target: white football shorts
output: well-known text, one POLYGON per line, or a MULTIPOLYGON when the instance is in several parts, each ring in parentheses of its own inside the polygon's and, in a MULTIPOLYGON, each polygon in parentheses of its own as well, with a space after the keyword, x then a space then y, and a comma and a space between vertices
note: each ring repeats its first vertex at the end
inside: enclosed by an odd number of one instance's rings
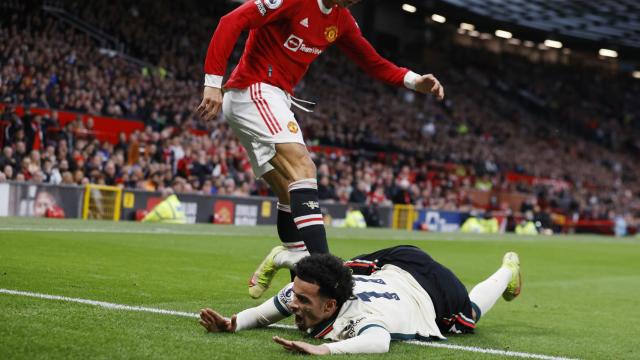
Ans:
POLYGON ((274 168, 269 162, 276 154, 275 144, 284 143, 298 143, 305 145, 302 132, 291 110, 291 97, 281 89, 265 83, 256 83, 245 89, 226 89, 223 98, 223 114, 241 143, 247 151, 255 176, 260 177, 274 168))

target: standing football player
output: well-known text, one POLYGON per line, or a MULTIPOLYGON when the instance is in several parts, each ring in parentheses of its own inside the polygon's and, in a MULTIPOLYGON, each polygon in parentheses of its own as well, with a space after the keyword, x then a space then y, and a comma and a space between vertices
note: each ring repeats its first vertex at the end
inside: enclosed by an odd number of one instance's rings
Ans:
POLYGON ((292 269, 299 259, 311 253, 325 253, 329 251, 317 190, 316 168, 306 148, 302 133, 291 109, 292 105, 304 107, 292 94, 295 86, 302 78, 312 61, 331 45, 336 44, 346 55, 369 75, 386 83, 411 89, 424 94, 432 94, 439 99, 444 98, 444 89, 434 75, 420 75, 396 65, 381 57, 362 35, 348 8, 360 0, 250 0, 220 19, 209 46, 204 67, 205 75, 203 99, 196 112, 206 121, 214 119, 221 108, 227 121, 247 151, 255 175, 264 179, 278 197, 277 229, 283 245, 274 248, 260 265, 250 281, 249 292, 253 298, 260 297, 268 287, 278 268, 285 267, 292 269), (226 70, 228 59, 240 34, 243 30, 250 30, 242 57, 223 88, 222 80, 226 70))

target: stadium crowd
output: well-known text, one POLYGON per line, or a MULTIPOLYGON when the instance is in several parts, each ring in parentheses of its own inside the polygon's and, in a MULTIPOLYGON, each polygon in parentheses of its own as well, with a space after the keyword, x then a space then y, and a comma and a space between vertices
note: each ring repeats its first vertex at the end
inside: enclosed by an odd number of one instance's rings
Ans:
MULTIPOLYGON (((443 104, 373 82, 335 50, 319 58, 297 90, 297 96, 320 101, 314 113, 298 115, 309 146, 315 146, 314 159, 318 166, 321 199, 327 201, 378 204, 404 203, 437 209, 470 210, 474 207, 468 193, 472 189, 516 191, 534 195, 525 205, 540 210, 552 209, 583 218, 611 218, 611 212, 640 215, 640 173, 634 164, 640 147, 637 125, 638 111, 629 100, 640 93, 638 84, 601 74, 585 74, 583 70, 556 66, 529 66, 524 59, 484 55, 479 51, 450 46, 449 51, 433 52, 424 67, 437 74, 448 91, 443 104), (509 171, 552 180, 535 186, 508 180, 509 171), (609 91, 618 96, 601 96, 609 91)), ((86 2, 69 7, 84 19, 124 39, 131 53, 159 66, 148 68, 103 53, 91 38, 41 12, 30 14, 15 12, 4 13, 0 36, 0 100, 7 105, 0 118, 4 125, 4 148, 0 157, 0 180, 7 180, 70 184, 98 183, 158 191, 171 185, 177 192, 197 192, 205 194, 268 195, 267 186, 254 178, 243 150, 222 118, 204 124, 192 115, 201 95, 202 79, 201 63, 213 28, 213 17, 198 17, 192 21, 175 22, 173 5, 165 3, 147 6, 116 1, 117 6, 86 2), (16 115, 12 104, 142 120, 146 130, 121 136, 117 145, 97 140, 92 131, 92 121, 77 120, 61 126, 56 116, 16 115), (142 8, 151 10, 159 16, 140 16, 142 8)), ((214 5, 208 12, 227 11, 214 5)))

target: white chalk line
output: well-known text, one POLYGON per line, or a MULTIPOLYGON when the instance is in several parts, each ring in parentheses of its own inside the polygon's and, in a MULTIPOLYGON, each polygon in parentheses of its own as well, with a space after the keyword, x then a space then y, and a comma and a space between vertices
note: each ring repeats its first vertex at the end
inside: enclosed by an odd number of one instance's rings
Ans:
POLYGON ((199 318, 198 314, 183 312, 153 308, 136 306, 132 306, 92 300, 45 294, 13 290, 0 288, 0 293, 5 294, 30 297, 51 300, 55 300, 78 303, 96 306, 109 309, 145 312, 168 315, 187 317, 199 318))
MULTIPOLYGON (((0 288, 0 294, 15 295, 50 300, 54 300, 85 304, 110 309, 153 313, 158 314, 178 316, 192 318, 199 318, 199 314, 155 308, 138 306, 134 306, 77 298, 14 290, 0 288)), ((487 354, 529 359, 552 360, 577 360, 572 358, 551 356, 531 353, 482 348, 478 347, 447 344, 438 342, 426 342, 413 340, 404 342, 409 344, 437 348, 441 348, 487 354)), ((274 324, 270 327, 286 329, 295 329, 295 327, 290 325, 274 324)))
POLYGON ((404 342, 409 344, 437 348, 444 348, 452 350, 459 350, 487 354, 497 355, 530 359, 553 360, 578 360, 574 358, 570 358, 553 356, 513 351, 509 351, 483 348, 478 347, 447 344, 436 342, 424 342, 413 340, 404 342))

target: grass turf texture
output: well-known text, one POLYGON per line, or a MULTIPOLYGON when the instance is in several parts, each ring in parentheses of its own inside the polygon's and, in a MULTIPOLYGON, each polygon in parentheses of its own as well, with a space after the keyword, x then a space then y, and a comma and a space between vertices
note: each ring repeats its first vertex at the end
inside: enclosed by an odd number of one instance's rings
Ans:
MULTIPOLYGON (((417 233, 386 230, 351 230, 329 229, 330 247, 334 253, 345 258, 385 247, 403 244, 418 245, 454 271, 469 288, 496 270, 505 251, 514 250, 521 255, 524 285, 522 296, 509 304, 501 300, 479 324, 476 335, 451 336, 445 343, 585 359, 639 359, 640 320, 637 309, 640 297, 640 241, 591 236, 518 237, 511 235, 493 236, 417 233)), ((189 312, 208 306, 228 315, 261 303, 247 296, 247 280, 264 255, 278 242, 275 228, 201 225, 163 226, 145 224, 9 218, 0 218, 0 288, 189 312)), ((80 304, 0 294, 0 357, 8 359, 35 358, 236 358, 277 359, 292 356, 270 340, 274 334, 293 339, 305 339, 299 331, 282 329, 258 329, 235 334, 208 334, 191 318, 107 309, 80 304)), ((393 343, 389 354, 353 356, 347 358, 438 359, 494 359, 500 356, 393 343)), ((265 300, 288 281, 288 271, 280 271, 265 300)))

